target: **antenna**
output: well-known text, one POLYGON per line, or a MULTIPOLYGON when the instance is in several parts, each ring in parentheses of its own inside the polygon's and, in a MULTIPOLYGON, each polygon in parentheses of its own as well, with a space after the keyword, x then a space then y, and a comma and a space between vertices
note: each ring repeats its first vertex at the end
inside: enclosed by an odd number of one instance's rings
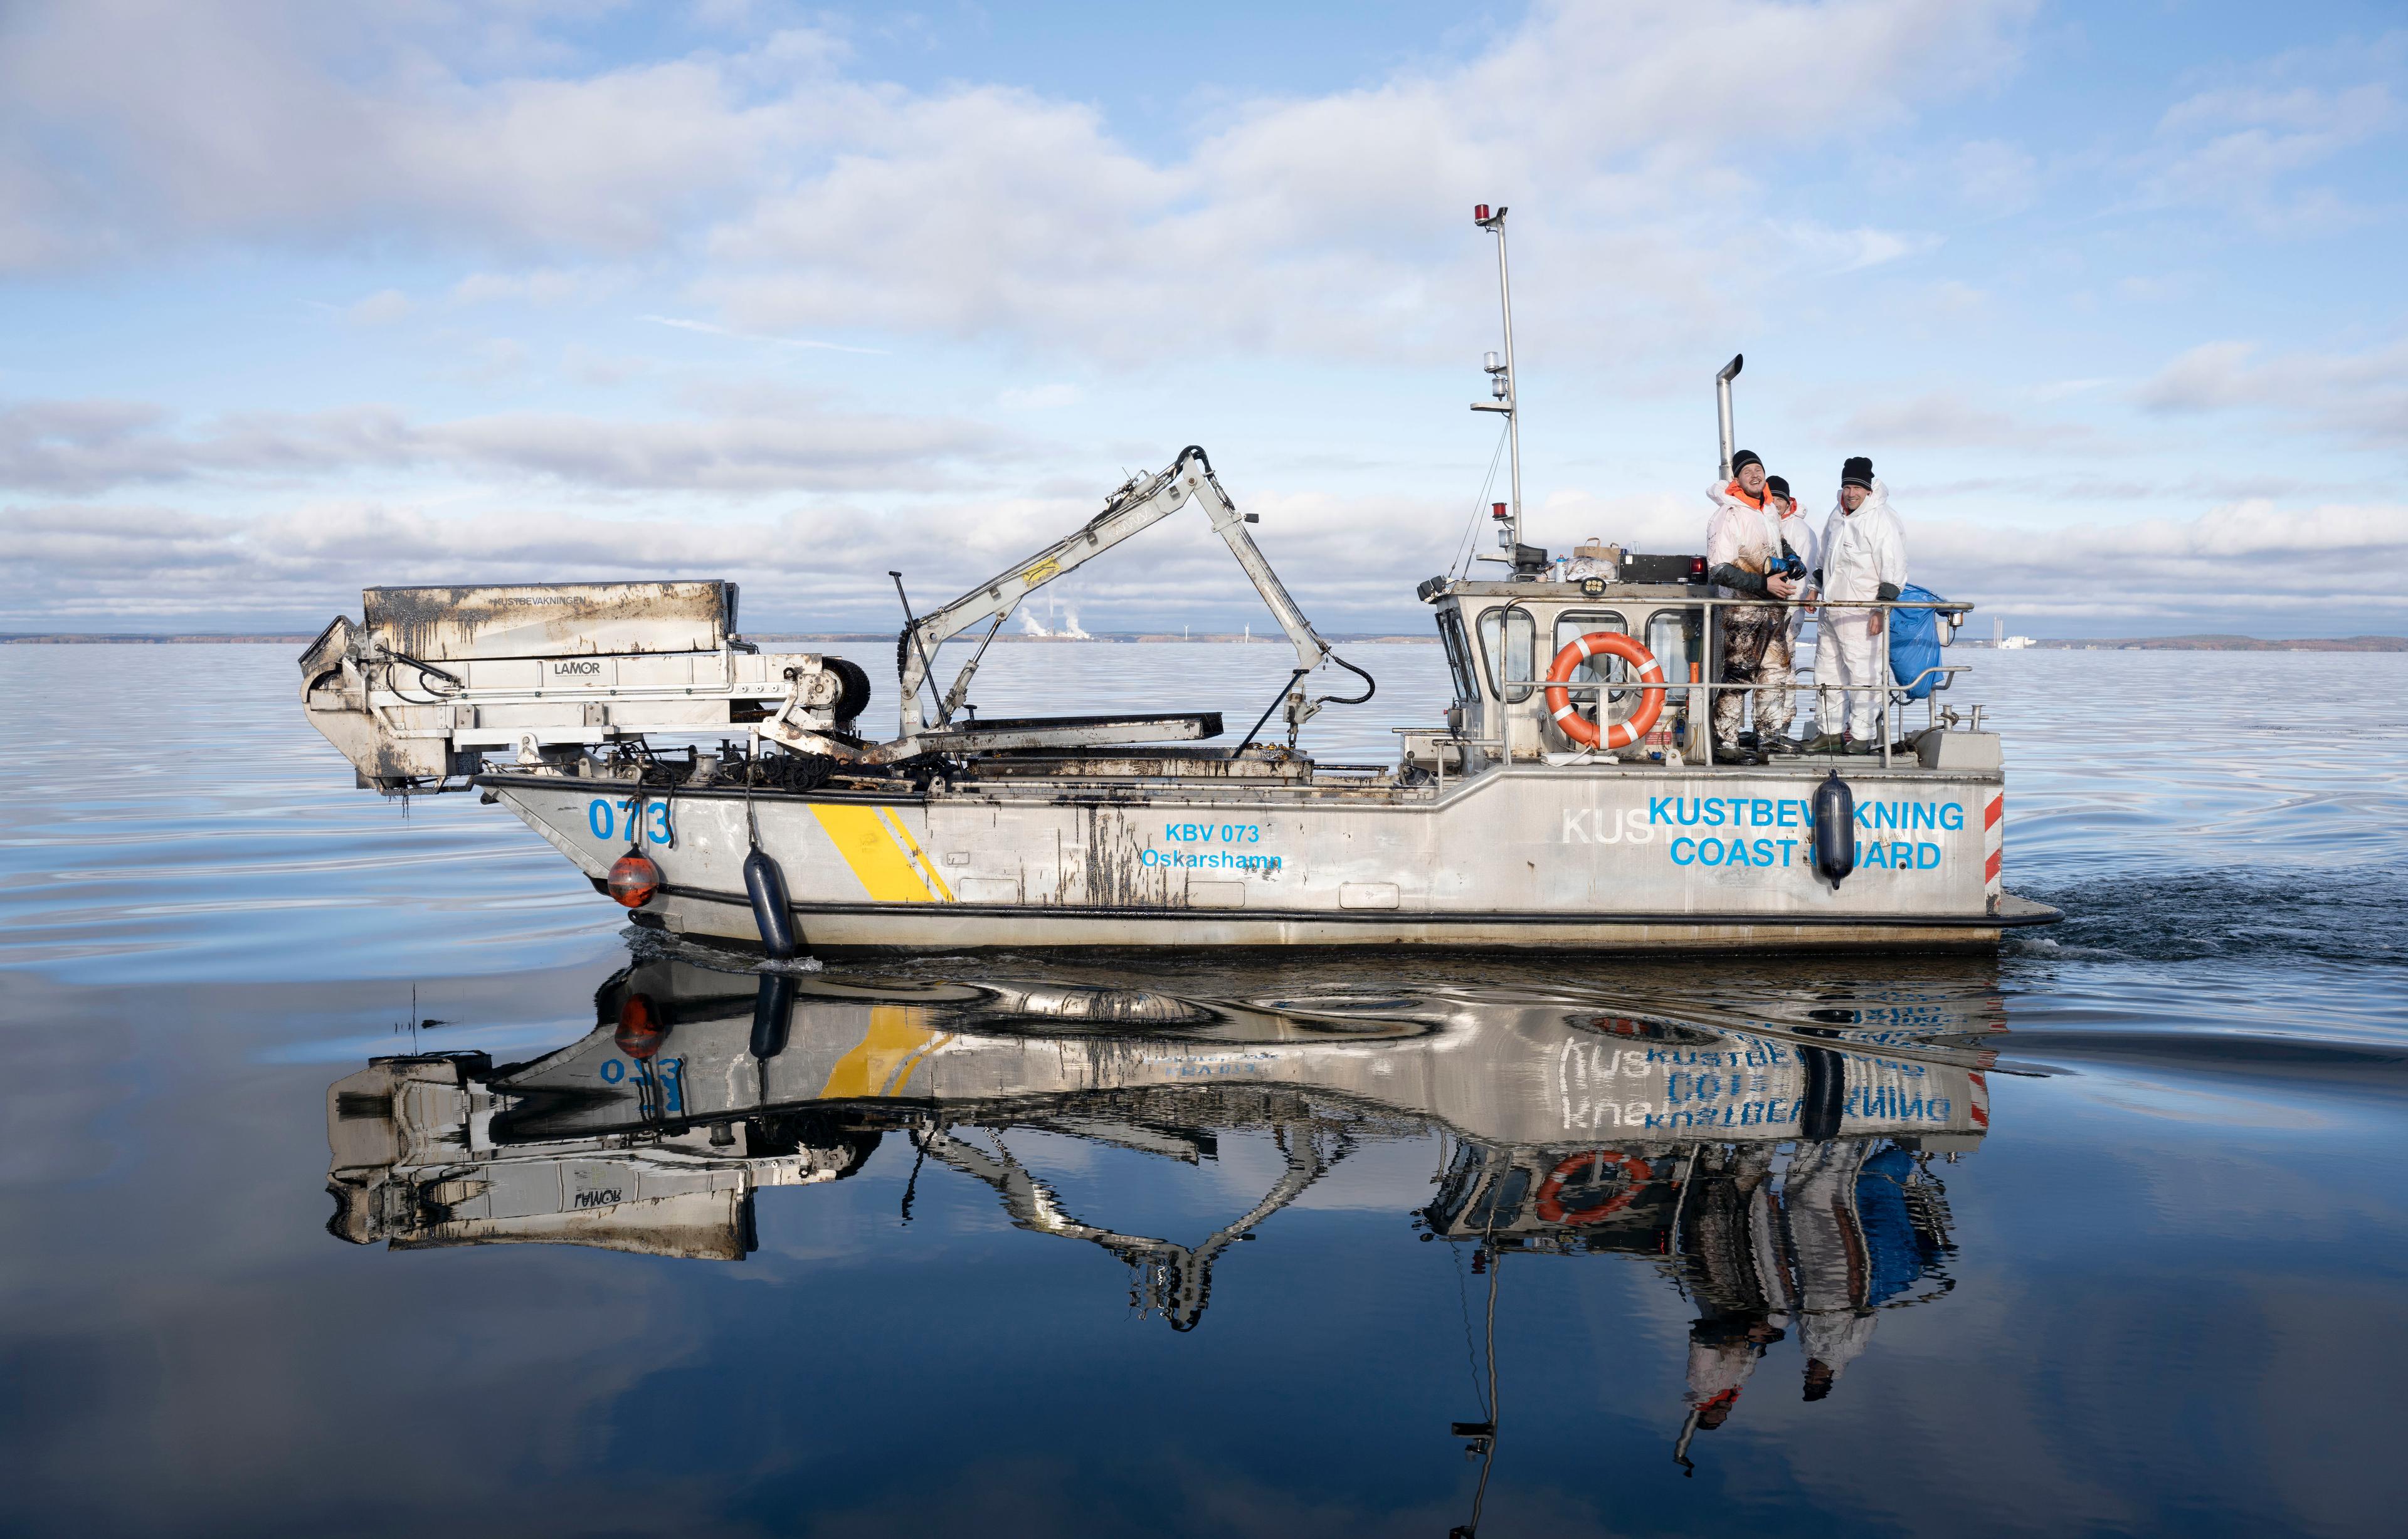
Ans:
POLYGON ((1498 546, 1510 551, 1521 542, 1522 492, 1518 436, 1518 390, 1514 361, 1506 231, 1506 207, 1475 206, 1475 224, 1497 236, 1504 348, 1501 363, 1495 352, 1487 354, 1483 368, 1491 377, 1492 402, 1474 403, 1470 409, 1501 412, 1507 419, 1511 474, 1510 514, 1499 521, 1498 546))

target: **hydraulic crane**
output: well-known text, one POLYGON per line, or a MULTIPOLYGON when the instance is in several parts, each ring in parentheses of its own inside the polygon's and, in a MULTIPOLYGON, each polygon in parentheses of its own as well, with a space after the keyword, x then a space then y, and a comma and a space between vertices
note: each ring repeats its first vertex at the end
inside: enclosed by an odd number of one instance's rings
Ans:
MULTIPOLYGON (((1240 512, 1216 479, 1204 449, 1190 445, 1163 472, 1125 481, 1084 526, 926 615, 910 619, 898 639, 900 739, 905 744, 986 734, 953 729, 987 648, 1018 605, 1037 590, 1157 523, 1192 501, 1202 508, 1296 649, 1297 663, 1283 700, 1291 740, 1322 705, 1300 688, 1302 678, 1333 656, 1245 529, 1256 517, 1240 512), (929 683, 938 647, 983 621, 987 632, 929 715, 919 705, 920 691, 929 683)), ((1038 746, 1022 740, 1041 730, 1045 746, 1090 746, 1132 740, 1118 724, 1137 720, 1118 717, 1107 722, 1070 719, 1051 726, 1021 722, 1012 746, 1038 746)), ((1147 719, 1162 726, 1174 719, 1147 719)))

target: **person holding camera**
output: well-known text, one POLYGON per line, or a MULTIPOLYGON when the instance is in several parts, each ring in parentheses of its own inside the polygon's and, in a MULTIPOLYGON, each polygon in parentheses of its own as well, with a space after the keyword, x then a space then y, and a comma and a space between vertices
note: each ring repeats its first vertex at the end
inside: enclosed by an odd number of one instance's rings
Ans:
POLYGON ((1783 740, 1793 714, 1790 616, 1786 606, 1800 589, 1804 567, 1784 543, 1760 456, 1742 449, 1733 456, 1731 477, 1708 490, 1716 506, 1708 530, 1707 569, 1716 597, 1779 601, 1718 608, 1714 620, 1721 636, 1719 682, 1739 687, 1715 690, 1712 711, 1714 754, 1719 758, 1744 763, 1766 763, 1765 747, 1783 740), (1755 732, 1743 734, 1740 727, 1751 694, 1754 698, 1755 732))

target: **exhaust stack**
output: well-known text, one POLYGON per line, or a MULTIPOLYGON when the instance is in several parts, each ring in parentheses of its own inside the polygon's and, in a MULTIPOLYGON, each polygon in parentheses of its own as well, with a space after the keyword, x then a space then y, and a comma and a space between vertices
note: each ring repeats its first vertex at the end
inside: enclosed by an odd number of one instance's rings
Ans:
POLYGON ((1732 461, 1735 450, 1730 383, 1742 370, 1744 354, 1736 354, 1715 377, 1720 451, 1720 477, 1727 480, 1732 475, 1732 461))

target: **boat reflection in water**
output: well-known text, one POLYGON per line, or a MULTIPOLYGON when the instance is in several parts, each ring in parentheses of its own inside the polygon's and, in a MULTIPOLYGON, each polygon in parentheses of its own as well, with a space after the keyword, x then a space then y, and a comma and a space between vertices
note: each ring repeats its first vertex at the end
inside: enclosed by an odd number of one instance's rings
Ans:
MULTIPOLYGON (((866 971, 837 975, 730 974, 674 957, 639 961, 601 988, 590 1034, 535 1061, 498 1066, 480 1052, 380 1059, 328 1091, 335 1234, 398 1248, 541 1241, 733 1261, 752 1251, 757 1190, 844 1180, 891 1134, 909 1141, 920 1161, 903 1204, 936 1165, 989 1186, 1018 1228, 1096 1243, 1129 1265, 1135 1304, 1185 1332, 1204 1317, 1217 1259, 1371 1138, 1429 1138, 1440 1150, 1435 1199, 1413 1218, 1425 1239, 1468 1245, 1495 1301, 1502 1261, 1524 1253, 1641 1257, 1697 1304, 1681 1446, 1724 1422, 1770 1345, 1798 1339, 1807 1399, 1824 1396, 1870 1341, 1879 1313, 1944 1293, 1949 1213, 1932 1161, 1972 1149, 1986 1131, 1991 1034, 2004 1028, 1995 988, 1857 991, 1842 1008, 1798 998, 1742 1018, 1688 1005, 1675 1015, 1639 991, 1613 996, 1460 987, 1434 976, 1398 994, 1300 990, 1292 969, 1255 988, 1225 968, 1193 993, 1011 977, 999 961, 976 984, 866 971), (1007 1147, 1003 1133, 1023 1128, 1194 1163, 1214 1159, 1218 1135, 1268 1131, 1284 1164, 1260 1200, 1193 1243, 1126 1232, 1071 1205, 1007 1147)), ((1476 1453, 1494 1451, 1494 1377, 1484 1420, 1456 1424, 1476 1453)))

